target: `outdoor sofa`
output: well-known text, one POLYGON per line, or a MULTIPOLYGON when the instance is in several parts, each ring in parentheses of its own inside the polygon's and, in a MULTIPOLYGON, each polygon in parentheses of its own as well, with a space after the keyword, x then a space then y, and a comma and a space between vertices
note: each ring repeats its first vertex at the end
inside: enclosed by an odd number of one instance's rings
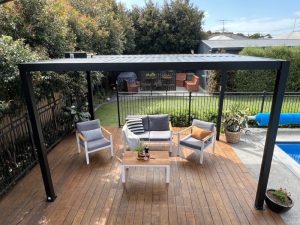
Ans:
POLYGON ((169 121, 169 117, 166 113, 161 115, 131 115, 126 118, 127 121, 122 130, 124 150, 125 152, 127 148, 133 149, 142 141, 151 144, 155 144, 166 143, 170 146, 169 151, 172 152, 172 138, 173 132, 171 123, 169 121), (142 125, 138 122, 138 125, 131 121, 140 121, 141 121, 142 125))

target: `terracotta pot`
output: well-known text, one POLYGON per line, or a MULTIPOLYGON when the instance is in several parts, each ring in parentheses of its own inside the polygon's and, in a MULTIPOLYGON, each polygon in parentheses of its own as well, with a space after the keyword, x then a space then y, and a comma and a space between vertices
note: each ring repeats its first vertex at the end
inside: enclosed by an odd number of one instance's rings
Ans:
POLYGON ((232 132, 225 130, 225 134, 226 140, 228 143, 238 143, 240 141, 241 133, 242 132, 232 132))
POLYGON ((265 201, 268 207, 273 211, 277 213, 280 213, 285 212, 289 210, 293 207, 294 204, 291 198, 289 197, 288 197, 291 203, 292 204, 286 205, 285 205, 281 203, 274 200, 274 196, 273 198, 271 192, 275 190, 273 189, 268 189, 265 196, 265 201))

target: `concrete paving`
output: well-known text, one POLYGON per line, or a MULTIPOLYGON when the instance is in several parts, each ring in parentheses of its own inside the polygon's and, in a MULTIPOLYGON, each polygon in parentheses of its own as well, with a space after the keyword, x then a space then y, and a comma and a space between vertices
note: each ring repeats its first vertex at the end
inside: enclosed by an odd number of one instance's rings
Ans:
MULTIPOLYGON (((268 184, 268 188, 286 188, 291 194, 291 196, 294 201, 294 207, 290 211, 281 214, 282 217, 287 225, 300 225, 300 165, 286 154, 282 150, 276 146, 274 150, 274 155, 268 184)), ((241 160, 257 180, 259 176, 266 133, 267 129, 257 128, 250 129, 250 134, 242 134, 241 142, 231 145, 241 160)), ((300 129, 279 129, 277 137, 277 141, 295 141, 300 142, 300 129)))

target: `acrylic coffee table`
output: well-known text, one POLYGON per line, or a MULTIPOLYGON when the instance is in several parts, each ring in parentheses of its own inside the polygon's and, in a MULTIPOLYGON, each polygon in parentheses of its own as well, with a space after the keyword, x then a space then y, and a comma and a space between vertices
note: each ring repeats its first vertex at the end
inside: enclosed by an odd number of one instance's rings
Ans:
POLYGON ((133 167, 154 167, 152 168, 158 167, 162 167, 166 169, 166 183, 170 183, 170 167, 169 152, 167 151, 150 151, 151 158, 148 160, 138 160, 137 157, 137 152, 133 151, 126 151, 124 154, 121 166, 121 175, 122 183, 125 183, 126 177, 126 168, 133 167))

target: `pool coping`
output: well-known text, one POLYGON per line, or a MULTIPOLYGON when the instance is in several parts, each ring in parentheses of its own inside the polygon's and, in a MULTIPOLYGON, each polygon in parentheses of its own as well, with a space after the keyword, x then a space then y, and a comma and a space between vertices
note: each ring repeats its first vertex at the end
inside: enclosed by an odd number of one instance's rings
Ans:
MULTIPOLYGON (((292 173, 300 179, 300 165, 285 152, 276 144, 274 148, 274 157, 279 161, 285 165, 292 173)), ((280 142, 290 142, 292 141, 277 140, 275 141, 280 142)))

